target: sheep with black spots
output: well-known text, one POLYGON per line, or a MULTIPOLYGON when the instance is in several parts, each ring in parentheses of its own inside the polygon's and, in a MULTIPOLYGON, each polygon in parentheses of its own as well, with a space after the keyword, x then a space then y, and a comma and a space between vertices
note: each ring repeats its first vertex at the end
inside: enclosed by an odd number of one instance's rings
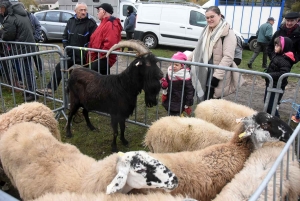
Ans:
POLYGON ((0 116, 0 139, 5 131, 10 127, 15 124, 23 122, 33 122, 38 123, 43 125, 49 129, 53 136, 59 140, 61 140, 60 131, 59 133, 58 127, 58 123, 56 119, 54 118, 54 114, 52 110, 45 105, 41 103, 37 102, 33 102, 29 103, 24 103, 20 105, 1 115, 0 116))
POLYGON ((249 116, 254 114, 258 112, 254 110, 244 105, 243 105, 223 99, 211 99, 202 102, 198 104, 194 112, 196 118, 200 118, 206 121, 214 124, 222 129, 229 131, 234 131, 234 129, 236 125, 236 119, 242 118, 248 116, 249 116))
POLYGON ((49 193, 42 196, 32 201, 97 201, 95 200, 104 201, 196 201, 196 200, 188 198, 186 198, 180 195, 174 196, 171 195, 158 192, 154 193, 150 193, 146 195, 140 194, 128 194, 130 195, 124 194, 120 194, 118 193, 110 195, 107 195, 103 193, 95 194, 79 194, 67 192, 66 192, 59 194, 55 194, 49 193))
MULTIPOLYGON (((293 132, 291 128, 286 128, 286 123, 276 117, 274 117, 264 112, 260 112, 249 117, 243 118, 236 129, 232 138, 229 142, 210 146, 198 151, 171 153, 154 153, 149 155, 164 163, 171 171, 175 173, 178 178, 179 186, 170 193, 174 195, 181 194, 186 195, 192 198, 203 201, 209 201, 215 197, 222 189, 244 166, 244 164, 247 159, 254 150, 261 147, 264 142, 269 141, 287 140, 293 132)), ((141 190, 134 190, 133 193, 139 193, 144 192, 141 190)))
MULTIPOLYGON (((226 185, 213 201, 222 201, 226 200, 235 201, 248 200, 259 186, 268 173, 283 149, 286 143, 280 142, 276 142, 274 143, 265 143, 263 147, 253 152, 245 163, 245 167, 233 178, 231 182, 226 185)), ((268 184, 268 189, 267 198, 272 200, 275 196, 276 200, 281 200, 288 195, 290 200, 297 200, 300 193, 300 171, 299 164, 296 160, 292 161, 293 150, 290 146, 288 169, 288 179, 286 178, 287 164, 286 165, 287 158, 287 154, 283 160, 283 166, 282 195, 280 195, 280 169, 276 169, 276 193, 277 194, 273 195, 273 180, 272 178, 268 184)), ((265 201, 265 193, 263 192, 260 196, 258 200, 265 201)))
POLYGON ((197 118, 192 118, 172 116, 168 116, 161 118, 152 124, 149 128, 145 136, 143 143, 151 152, 158 153, 176 152, 185 151, 192 151, 202 149, 209 146, 216 144, 224 143, 229 141, 233 135, 233 133, 226 130, 221 129, 213 124, 197 118))
POLYGON ((157 160, 150 156, 145 151, 128 152, 121 156, 114 154, 98 161, 81 153, 75 146, 65 143, 60 142, 54 138, 47 128, 39 124, 28 122, 13 125, 5 133, 0 141, 0 155, 5 172, 13 184, 18 190, 22 199, 25 200, 35 199, 46 193, 61 193, 65 191, 80 193, 94 193, 105 192, 109 194, 117 192, 126 193, 134 188, 159 188, 167 190, 172 190, 177 187, 178 183, 177 177, 165 166, 157 160))

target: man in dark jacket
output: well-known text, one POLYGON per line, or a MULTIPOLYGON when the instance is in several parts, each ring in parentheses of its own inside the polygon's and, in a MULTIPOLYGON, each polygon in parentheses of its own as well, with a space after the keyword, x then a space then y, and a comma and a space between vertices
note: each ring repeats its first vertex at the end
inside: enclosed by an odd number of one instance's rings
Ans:
POLYGON ((292 51, 294 55, 295 59, 294 65, 295 64, 300 60, 300 27, 297 23, 297 18, 298 20, 299 14, 296 12, 290 12, 285 15, 285 23, 280 26, 279 30, 275 32, 269 44, 268 45, 268 49, 267 49, 270 60, 272 59, 272 53, 274 50, 274 39, 280 36, 287 37, 288 37, 292 40, 293 44, 292 51))
MULTIPOLYGON (((31 23, 24 8, 22 4, 18 3, 13 5, 7 0, 2 0, 0 4, 1 12, 5 18, 4 17, 3 24, 3 30, 2 39, 5 41, 13 41, 30 43, 34 43, 35 41, 33 34, 33 31, 31 23)), ((26 79, 25 77, 27 87, 29 91, 35 91, 35 78, 31 64, 31 57, 24 57, 19 63, 25 73, 26 79)), ((26 45, 18 45, 13 49, 11 53, 15 55, 24 54, 28 53, 32 51, 30 46, 26 45)), ((26 93, 25 100, 28 101, 32 101, 36 99, 35 95, 30 93, 26 93)))
MULTIPOLYGON (((84 3, 76 3, 75 10, 76 14, 68 20, 66 27, 64 31, 62 43, 63 42, 63 47, 70 46, 87 47, 90 41, 90 37, 97 27, 96 21, 88 16, 87 9, 87 5, 84 3)), ((52 90, 56 91, 59 84, 60 84, 62 78, 61 71, 61 67, 59 62, 55 67, 55 71, 52 76, 51 81, 47 84, 47 88, 43 89, 37 89, 37 93, 41 94, 52 95, 52 90)), ((77 64, 81 65, 85 63, 86 59, 86 55, 85 51, 75 50, 73 56, 73 50, 68 48, 67 55, 71 58, 67 62, 67 69, 74 65, 74 60, 76 65, 77 64)))
POLYGON ((252 68, 252 64, 261 51, 262 53, 263 51, 263 62, 262 67, 265 68, 267 67, 267 50, 268 44, 270 41, 272 37, 273 33, 273 25, 275 20, 273 17, 269 17, 267 22, 261 25, 257 31, 256 36, 257 34, 257 45, 251 58, 247 65, 248 65, 249 68, 252 68))

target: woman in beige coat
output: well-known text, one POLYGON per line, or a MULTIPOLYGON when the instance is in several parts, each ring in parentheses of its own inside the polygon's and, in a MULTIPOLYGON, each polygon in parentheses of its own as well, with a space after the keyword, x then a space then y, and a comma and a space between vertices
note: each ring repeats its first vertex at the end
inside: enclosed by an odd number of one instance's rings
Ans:
MULTIPOLYGON (((205 16, 206 14, 207 25, 204 29, 199 39, 193 55, 192 61, 197 62, 235 68, 238 66, 233 62, 235 49, 237 41, 234 31, 230 29, 230 25, 225 20, 218 7, 216 6, 211 6, 206 11, 205 16)), ((242 85, 244 81, 240 75, 240 73, 229 71, 227 73, 223 70, 196 66, 192 66, 191 73, 193 85, 197 93, 198 99, 203 100, 213 98, 217 98, 228 95, 235 92, 236 88, 242 85), (210 70, 213 70, 211 78, 210 76, 210 70)))

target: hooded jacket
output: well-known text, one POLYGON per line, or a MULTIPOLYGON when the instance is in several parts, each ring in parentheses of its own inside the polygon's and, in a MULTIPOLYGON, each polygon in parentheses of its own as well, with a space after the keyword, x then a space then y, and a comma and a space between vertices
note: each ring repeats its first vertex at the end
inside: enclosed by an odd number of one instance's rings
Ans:
MULTIPOLYGON (((282 37, 284 38, 284 45, 283 49, 284 50, 279 53, 272 52, 272 56, 271 61, 266 71, 273 79, 273 87, 277 88, 277 85, 279 77, 285 73, 289 73, 295 60, 293 52, 292 53, 293 47, 293 42, 290 38, 286 37, 282 37)), ((288 84, 287 77, 282 80, 281 88, 284 90, 286 85, 288 84)), ((270 80, 266 79, 266 86, 269 86, 269 81, 270 80)))
POLYGON ((124 26, 124 30, 127 32, 134 32, 136 19, 136 13, 132 12, 130 13, 129 13, 125 21, 124 26))
MULTIPOLYGON (((91 48, 99 49, 104 50, 108 50, 115 44, 119 43, 121 40, 121 33, 122 29, 123 29, 121 24, 120 19, 113 16, 111 16, 102 19, 101 23, 90 37, 90 42, 88 47, 91 48)), ((87 58, 87 62, 93 61, 96 60, 98 56, 98 52, 92 52, 91 50, 90 54, 91 58, 87 58)), ((109 65, 111 68, 116 61, 117 56, 113 54, 112 53, 109 57, 109 65)), ((100 59, 105 57, 106 53, 100 53, 100 59)))
POLYGON ((285 25, 284 23, 274 34, 269 44, 267 49, 269 58, 270 58, 270 61, 272 57, 272 53, 274 50, 274 42, 275 38, 281 36, 285 37, 289 37, 292 40, 293 44, 292 50, 291 50, 294 54, 295 60, 294 64, 300 61, 300 26, 296 25, 296 28, 292 31, 290 35, 288 35, 288 30, 285 25))
MULTIPOLYGON (((2 6, 6 8, 6 10, 4 16, 5 17, 3 21, 3 32, 2 39, 5 41, 15 41, 20 42, 35 43, 35 41, 33 33, 33 28, 30 20, 24 7, 19 3, 13 5, 8 1, 5 0, 0 3, 0 6, 2 6)), ((16 47, 16 51, 15 54, 20 54, 32 51, 30 47, 31 46, 26 46, 22 45, 16 47)), ((36 48, 32 48, 34 52, 34 50, 36 48)))

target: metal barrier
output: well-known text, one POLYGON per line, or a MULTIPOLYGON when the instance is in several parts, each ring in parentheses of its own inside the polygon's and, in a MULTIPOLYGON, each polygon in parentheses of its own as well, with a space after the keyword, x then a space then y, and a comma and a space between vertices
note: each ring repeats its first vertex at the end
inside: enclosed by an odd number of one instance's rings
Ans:
MULTIPOLYGON (((0 41, 0 44, 14 48, 14 45, 22 45, 39 46, 39 51, 17 55, 4 54, 5 57, 0 58, 1 65, 5 61, 9 69, 7 77, 2 67, 2 77, 0 80, 0 94, 2 98, 1 102, 2 106, 2 112, 6 111, 8 106, 13 107, 24 100, 16 91, 21 91, 24 95, 27 93, 33 94, 36 98, 38 97, 57 114, 57 118, 62 113, 66 119, 65 111, 68 107, 68 99, 66 93, 66 85, 68 78, 68 72, 61 72, 62 79, 62 83, 55 91, 53 87, 54 82, 51 75, 57 75, 55 68, 58 63, 65 71, 69 68, 67 52, 69 49, 74 54, 76 49, 81 51, 82 55, 87 51, 94 51, 99 53, 103 52, 105 53, 108 51, 102 50, 69 46, 64 49, 63 55, 59 46, 9 42, 0 41), (14 66, 17 60, 20 64, 24 64, 24 58, 29 57, 33 58, 39 56, 43 59, 42 67, 43 71, 37 80, 37 89, 45 89, 50 82, 52 92, 40 95, 32 91, 14 85, 14 83, 9 83, 9 79, 13 80, 17 73, 14 66), (8 90, 12 92, 11 96, 7 97, 3 96, 3 90, 8 90), (10 100, 14 103, 7 104, 10 100)), ((187 65, 188 66, 193 65, 200 68, 217 69, 225 70, 225 74, 237 72, 242 76, 246 79, 246 83, 242 86, 237 88, 235 92, 225 97, 223 89, 221 98, 245 105, 259 111, 266 111, 272 91, 275 95, 272 113, 274 116, 278 100, 279 94, 283 92, 280 88, 282 80, 286 77, 292 78, 297 81, 297 85, 289 84, 286 89, 284 95, 284 99, 290 99, 297 100, 299 92, 300 75, 289 73, 280 77, 277 88, 273 88, 273 81, 271 76, 265 73, 247 70, 204 64, 192 62, 176 61, 187 65), (265 79, 269 80, 269 87, 265 87, 265 79), (265 102, 264 100, 265 89, 267 92, 265 102)), ((270 180, 277 170, 282 171, 282 161, 285 155, 289 155, 288 149, 292 146, 293 150, 296 150, 297 158, 287 156, 287 160, 299 160, 300 138, 300 127, 299 124, 292 136, 286 145, 266 178, 258 189, 249 200, 256 200, 260 196, 270 180)), ((149 127, 152 122, 164 116, 168 115, 170 111, 165 111, 160 102, 155 108, 147 108, 142 105, 137 105, 133 116, 128 119, 128 122, 142 126, 149 127), (155 117, 149 117, 149 110, 155 113, 155 117)), ((112 54, 118 54, 118 60, 110 70, 111 74, 119 74, 128 66, 135 56, 134 54, 114 51, 112 54)), ((290 124, 290 117, 294 111, 292 107, 282 104, 279 109, 284 120, 290 124)), ((173 65, 175 60, 165 58, 157 57, 158 61, 158 66, 166 75, 168 66, 173 65)), ((73 57, 71 64, 83 65, 87 63, 82 56, 79 61, 73 57)), ((24 80, 26 86, 26 76, 22 69, 20 77, 24 80)), ((195 96, 194 101, 193 109, 195 109, 198 100, 195 96)), ((288 171, 284 173, 287 179, 289 175, 288 171)), ((108 115, 96 111, 94 112, 104 115, 108 115)), ((211 79, 212 72, 208 75, 211 79)), ((276 191, 276 185, 273 190, 276 191)), ((90 68, 92 66, 86 65, 90 68)), ((264 191, 267 193, 267 189, 264 191)), ((268 200, 266 196, 265 200, 268 200)))

